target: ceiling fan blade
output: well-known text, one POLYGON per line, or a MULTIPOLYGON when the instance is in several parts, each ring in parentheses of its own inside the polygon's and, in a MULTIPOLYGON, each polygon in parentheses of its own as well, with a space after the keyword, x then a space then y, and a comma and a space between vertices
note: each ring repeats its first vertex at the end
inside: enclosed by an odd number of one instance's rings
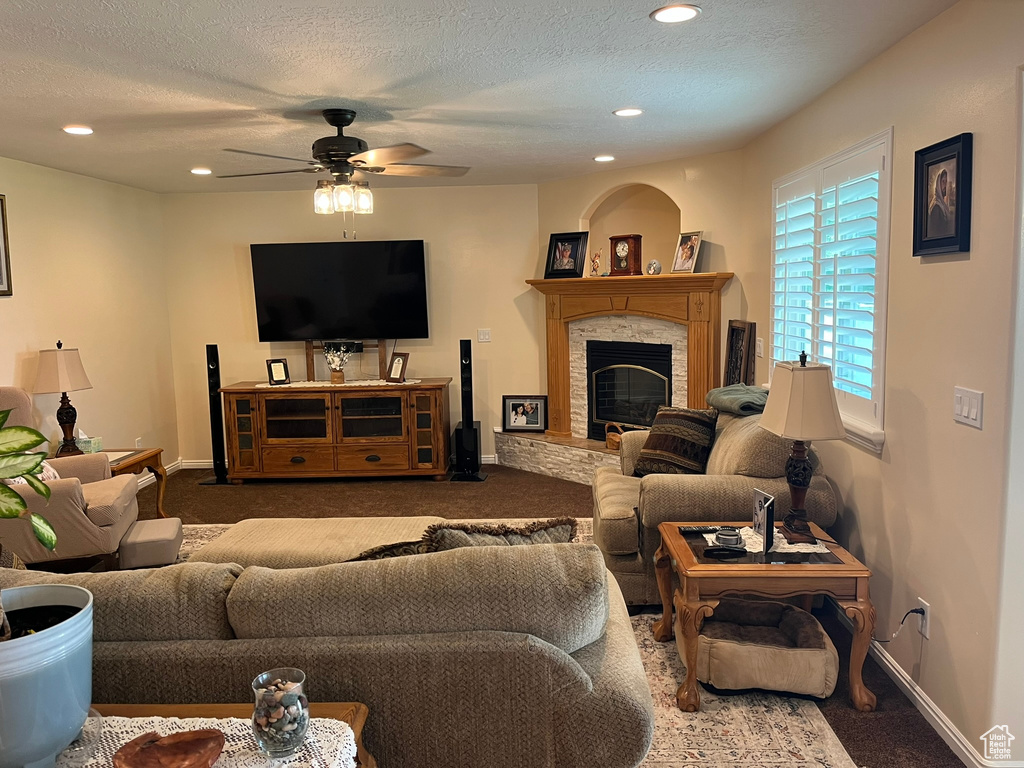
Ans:
POLYGON ((305 168, 301 169, 297 169, 281 171, 265 172, 248 173, 224 175, 219 175, 215 178, 231 178, 246 177, 268 175, 273 175, 297 173, 317 173, 321 172, 321 168, 305 168))
POLYGON ((270 158, 286 160, 305 163, 311 165, 320 165, 314 161, 307 159, 302 159, 255 152, 250 151, 226 148, 222 151, 270 158))
POLYGON ((400 164, 389 164, 382 171, 383 175, 394 176, 427 177, 436 177, 440 176, 457 177, 465 175, 470 169, 469 167, 432 165, 400 164))
POLYGON ((429 151, 415 144, 403 143, 370 150, 352 156, 348 160, 351 164, 376 166, 389 164, 413 159, 429 153, 429 151))

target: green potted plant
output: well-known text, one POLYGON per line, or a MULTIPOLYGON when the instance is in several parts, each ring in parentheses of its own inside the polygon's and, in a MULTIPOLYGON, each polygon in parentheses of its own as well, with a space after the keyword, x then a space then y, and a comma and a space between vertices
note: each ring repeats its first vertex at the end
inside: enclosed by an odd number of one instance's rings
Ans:
MULTIPOLYGON (((0 722, 0 768, 48 768, 77 735, 85 721, 91 701, 92 595, 81 587, 47 584, 10 588, 0 593, 0 708, 5 713, 0 722), (14 633, 4 606, 12 615, 29 616, 24 628, 14 633), (63 613, 54 621, 54 614, 66 606, 63 613)), ((22 478, 37 493, 49 499, 51 491, 39 477, 46 452, 32 452, 47 440, 40 432, 26 427, 5 425, 11 410, 0 411, 0 479, 22 478)), ((0 518, 26 518, 39 542, 51 551, 56 545, 56 534, 45 518, 28 512, 24 498, 6 484, 0 483, 0 518)))

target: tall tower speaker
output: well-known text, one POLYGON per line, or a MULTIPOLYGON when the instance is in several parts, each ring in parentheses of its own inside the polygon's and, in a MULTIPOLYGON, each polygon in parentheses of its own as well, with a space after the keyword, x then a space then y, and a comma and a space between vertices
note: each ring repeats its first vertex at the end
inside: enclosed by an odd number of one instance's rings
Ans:
POLYGON ((213 458, 214 478, 201 481, 202 485, 224 485, 228 484, 226 459, 222 402, 219 390, 221 385, 220 365, 218 347, 214 344, 206 345, 206 355, 211 431, 212 453, 213 458))
POLYGON ((486 479, 487 475, 479 472, 482 461, 481 456, 481 427, 479 421, 474 421, 473 413, 472 348, 470 339, 462 339, 460 343, 460 387, 462 411, 462 419, 456 426, 453 442, 455 451, 455 469, 451 481, 480 482, 486 479))

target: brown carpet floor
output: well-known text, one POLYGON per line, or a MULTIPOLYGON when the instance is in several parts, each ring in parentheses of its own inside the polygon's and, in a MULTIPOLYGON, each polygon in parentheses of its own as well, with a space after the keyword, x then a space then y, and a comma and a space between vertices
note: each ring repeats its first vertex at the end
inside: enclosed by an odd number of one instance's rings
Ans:
MULTIPOLYGON (((489 477, 482 483, 455 483, 418 479, 290 481, 255 481, 236 486, 201 486, 198 482, 213 475, 210 471, 185 470, 169 476, 164 505, 167 514, 181 518, 184 524, 232 523, 251 517, 314 517, 411 516, 426 515, 450 518, 507 518, 556 516, 591 517, 593 505, 590 487, 505 467, 490 465, 484 468, 489 477)), ((833 696, 817 705, 857 765, 872 768, 959 768, 963 765, 881 668, 869 656, 862 671, 866 686, 878 696, 876 712, 857 713, 849 703, 848 668, 851 635, 828 608, 815 613, 834 642, 840 657, 840 676, 833 696)), ((156 487, 151 485, 139 492, 140 518, 156 517, 156 487)))

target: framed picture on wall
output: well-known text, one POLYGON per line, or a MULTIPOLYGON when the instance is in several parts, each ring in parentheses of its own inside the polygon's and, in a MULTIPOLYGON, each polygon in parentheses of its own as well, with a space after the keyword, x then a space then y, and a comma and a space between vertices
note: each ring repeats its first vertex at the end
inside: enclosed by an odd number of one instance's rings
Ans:
POLYGON ((702 237, 702 231, 694 231, 696 232, 681 233, 673 261, 671 272, 676 273, 692 273, 696 271, 696 263, 702 237))
POLYGON ((503 400, 503 431, 510 432, 544 432, 548 426, 547 407, 548 396, 540 395, 504 395, 503 400))
POLYGON ((7 227, 6 200, 4 195, 0 195, 0 296, 8 296, 12 295, 7 227))
POLYGON ((970 245, 973 133, 964 133, 917 151, 915 155, 915 176, 913 252, 914 257, 946 253, 970 251, 970 245))
POLYGON ((756 323, 737 320, 730 320, 728 329, 725 373, 723 385, 743 384, 754 385, 755 365, 755 348, 754 339, 756 335, 756 323))
POLYGON ((588 232, 554 233, 550 237, 544 277, 546 279, 582 277, 587 258, 587 252, 588 232))

